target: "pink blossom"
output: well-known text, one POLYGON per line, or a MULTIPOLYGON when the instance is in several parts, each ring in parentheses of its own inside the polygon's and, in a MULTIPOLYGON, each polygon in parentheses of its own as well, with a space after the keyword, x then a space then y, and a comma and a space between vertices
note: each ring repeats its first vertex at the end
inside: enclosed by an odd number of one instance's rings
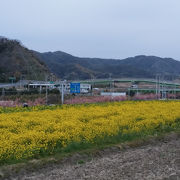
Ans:
MULTIPOLYGON (((21 106, 24 104, 22 103, 21 103, 19 99, 14 100, 16 101, 9 101, 11 100, 5 101, 0 101, 0 106, 5 107, 14 107, 21 106)), ((30 100, 27 102, 28 106, 34 106, 41 105, 45 105, 45 99, 43 98, 38 98, 33 101, 30 101, 30 100)))
POLYGON ((127 97, 125 96, 118 96, 114 97, 110 96, 97 96, 81 97, 79 96, 71 99, 65 100, 65 104, 78 104, 91 103, 106 102, 122 101, 128 100, 127 99, 127 97))

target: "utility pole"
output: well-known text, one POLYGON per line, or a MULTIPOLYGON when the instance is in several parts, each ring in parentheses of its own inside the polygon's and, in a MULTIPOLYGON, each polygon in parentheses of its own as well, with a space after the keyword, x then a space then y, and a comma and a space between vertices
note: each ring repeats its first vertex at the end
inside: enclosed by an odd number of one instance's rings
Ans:
POLYGON ((160 79, 160 75, 157 75, 157 85, 158 99, 162 98, 161 97, 161 86, 160 79))
POLYGON ((2 97, 6 96, 5 95, 5 89, 3 87, 2 92, 2 97))
POLYGON ((93 96, 93 89, 94 85, 93 82, 94 84, 93 80, 93 76, 91 76, 91 96, 93 96))
POLYGON ((62 80, 61 91, 61 102, 63 106, 64 103, 64 85, 66 85, 66 80, 64 80, 63 82, 62 80))
POLYGON ((113 78, 113 91, 114 93, 115 85, 115 80, 113 78))
POLYGON ((111 93, 112 86, 112 82, 111 75, 113 74, 109 73, 109 81, 110 85, 109 83, 110 87, 110 91, 111 93))
POLYGON ((20 86, 20 89, 22 89, 22 83, 23 75, 21 73, 20 78, 20 82, 19 80, 20 84, 19 82, 20 86))
POLYGON ((162 89, 162 99, 164 99, 165 101, 166 97, 166 87, 165 82, 163 82, 162 89))
POLYGON ((42 86, 40 84, 40 88, 39 92, 41 95, 42 91, 42 86))
POLYGON ((61 102, 63 106, 64 103, 64 82, 62 82, 61 93, 61 102))
POLYGON ((21 76, 20 78, 20 90, 21 88, 21 76))
POLYGON ((46 87, 46 106, 48 103, 48 95, 47 84, 46 87))
POLYGON ((158 75, 156 75, 156 98, 158 98, 158 75))
POLYGON ((163 84, 161 79, 160 89, 161 95, 160 99, 163 99, 163 84))

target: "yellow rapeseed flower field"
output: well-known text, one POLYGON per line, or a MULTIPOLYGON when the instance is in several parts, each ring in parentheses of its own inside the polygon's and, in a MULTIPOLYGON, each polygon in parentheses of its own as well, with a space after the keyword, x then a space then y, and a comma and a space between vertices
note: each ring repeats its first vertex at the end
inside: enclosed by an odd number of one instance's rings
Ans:
POLYGON ((65 148, 73 142, 80 143, 86 142, 91 144, 96 143, 97 140, 103 140, 104 137, 112 137, 118 135, 122 135, 118 137, 125 135, 131 135, 140 133, 149 134, 152 132, 160 131, 168 127, 172 129, 176 129, 179 128, 180 115, 180 102, 171 101, 167 102, 155 101, 145 101, 141 102, 122 102, 88 105, 66 106, 52 110, 46 110, 25 112, 0 113, 0 161, 4 161, 12 159, 16 159, 31 158, 44 152, 53 153, 55 148, 65 148))

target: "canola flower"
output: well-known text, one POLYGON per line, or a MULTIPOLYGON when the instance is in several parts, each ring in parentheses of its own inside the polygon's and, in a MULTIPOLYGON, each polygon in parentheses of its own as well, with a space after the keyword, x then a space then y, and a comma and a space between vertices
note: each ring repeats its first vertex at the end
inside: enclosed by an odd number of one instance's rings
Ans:
POLYGON ((37 107, 29 111, 19 112, 21 110, 17 108, 13 111, 8 113, 2 111, 0 115, 0 162, 13 159, 17 160, 29 158, 39 155, 45 152, 53 153, 56 148, 62 149, 74 142, 79 143, 85 143, 96 144, 98 140, 102 140, 106 137, 112 137, 120 134, 123 138, 123 135, 134 135, 140 133, 147 134, 151 134, 151 132, 161 131, 166 128, 175 129, 179 129, 180 119, 180 101, 174 101, 165 102, 155 101, 150 101, 134 102, 120 102, 99 104, 70 106, 66 105, 62 107, 58 107, 53 109, 42 109, 41 107, 37 107))

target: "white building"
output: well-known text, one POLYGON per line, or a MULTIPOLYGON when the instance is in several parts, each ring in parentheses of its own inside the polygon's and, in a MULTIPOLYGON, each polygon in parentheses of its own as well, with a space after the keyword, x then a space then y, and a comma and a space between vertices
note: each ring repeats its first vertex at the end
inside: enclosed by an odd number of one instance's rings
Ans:
MULTIPOLYGON (((55 84, 45 83, 47 84, 43 83, 41 84, 39 83, 32 83, 34 84, 30 84, 29 83, 28 88, 39 89, 40 89, 41 92, 42 89, 46 89, 46 88, 51 90, 54 89, 60 89, 58 90, 62 91, 62 83, 55 84)), ((91 90, 91 84, 82 84, 81 82, 80 87, 80 93, 89 93, 91 90)), ((65 93, 70 93, 70 83, 64 83, 63 81, 63 89, 65 93)))
POLYGON ((80 92, 83 93, 87 93, 91 91, 91 84, 80 84, 80 92))
POLYGON ((126 92, 101 92, 101 96, 110 96, 114 97, 119 96, 126 96, 126 92))

